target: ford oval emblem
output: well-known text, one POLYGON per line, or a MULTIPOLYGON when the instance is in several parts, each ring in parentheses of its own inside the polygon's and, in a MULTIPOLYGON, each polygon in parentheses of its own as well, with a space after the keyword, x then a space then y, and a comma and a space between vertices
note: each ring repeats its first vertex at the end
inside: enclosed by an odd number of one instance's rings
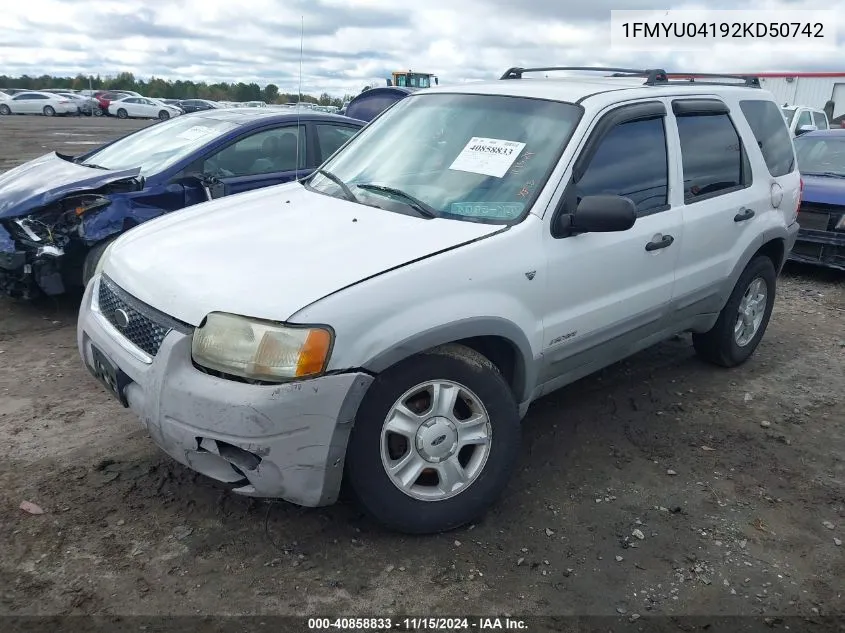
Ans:
POLYGON ((113 314, 115 320, 115 324, 122 329, 127 327, 130 320, 129 316, 125 310, 121 309, 116 309, 113 314))
POLYGON ((446 439, 446 435, 444 434, 443 434, 434 439, 431 444, 433 448, 441 444, 446 439))

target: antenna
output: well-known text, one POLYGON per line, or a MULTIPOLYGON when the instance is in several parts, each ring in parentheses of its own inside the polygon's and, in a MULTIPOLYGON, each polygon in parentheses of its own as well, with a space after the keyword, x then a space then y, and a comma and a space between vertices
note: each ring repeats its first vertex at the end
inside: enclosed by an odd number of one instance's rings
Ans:
POLYGON ((297 137, 296 160, 296 179, 298 180, 299 176, 300 160, 300 147, 302 143, 302 129, 300 124, 301 114, 302 84, 302 68, 303 52, 304 30, 304 16, 301 16, 300 60, 299 61, 299 80, 297 104, 297 137))

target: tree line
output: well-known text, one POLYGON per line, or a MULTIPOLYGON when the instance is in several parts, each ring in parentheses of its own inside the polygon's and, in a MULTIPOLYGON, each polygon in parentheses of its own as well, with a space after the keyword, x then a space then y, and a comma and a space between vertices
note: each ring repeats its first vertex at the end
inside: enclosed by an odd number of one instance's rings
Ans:
POLYGON ((79 74, 74 77, 57 77, 46 75, 36 77, 25 75, 14 77, 0 74, 0 88, 11 88, 33 90, 45 89, 102 90, 131 90, 152 98, 187 99, 197 98, 215 101, 231 101, 235 102, 262 101, 269 103, 294 103, 299 101, 340 107, 344 101, 351 99, 355 95, 346 95, 342 98, 332 97, 325 92, 317 96, 312 95, 281 92, 278 86, 271 83, 262 87, 255 83, 230 83, 222 82, 209 84, 204 82, 162 79, 153 77, 148 80, 136 79, 133 73, 124 72, 114 76, 86 76, 79 74))

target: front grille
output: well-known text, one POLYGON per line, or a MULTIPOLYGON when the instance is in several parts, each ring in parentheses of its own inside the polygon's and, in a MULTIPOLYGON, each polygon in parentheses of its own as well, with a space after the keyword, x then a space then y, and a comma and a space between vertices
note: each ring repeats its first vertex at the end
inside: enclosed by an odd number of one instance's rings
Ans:
POLYGON ((174 330, 186 333, 190 331, 190 327, 157 310, 128 294, 103 274, 100 282, 98 297, 99 310, 106 320, 130 342, 153 358, 158 352, 166 336, 174 330))

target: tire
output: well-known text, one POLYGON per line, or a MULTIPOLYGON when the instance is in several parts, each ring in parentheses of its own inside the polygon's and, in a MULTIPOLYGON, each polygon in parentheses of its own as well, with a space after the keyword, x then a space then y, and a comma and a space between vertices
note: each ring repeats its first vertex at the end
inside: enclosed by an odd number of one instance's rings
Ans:
POLYGON ((163 110, 158 113, 158 118, 163 121, 167 120, 171 117, 170 116, 169 112, 163 110))
POLYGON ((120 119, 126 119, 128 118, 128 114, 126 110, 122 108, 120 108, 117 112, 117 117, 120 119))
POLYGON ((400 362, 376 377, 359 408, 349 441, 345 462, 347 482, 358 501, 370 515, 390 529, 411 534, 432 534, 454 529, 480 518, 495 502, 507 484, 519 454, 521 426, 516 403, 509 386, 499 371, 486 357, 465 346, 450 344, 433 349, 400 362), (420 394, 417 420, 405 428, 417 438, 409 443, 407 437, 383 432, 398 400, 414 405, 413 393, 420 394), (457 393, 457 405, 450 409, 449 418, 431 416, 432 403, 422 385, 436 382, 443 387, 442 394, 457 393), (488 442, 461 447, 456 432, 465 416, 473 412, 486 416, 487 423, 473 426, 478 437, 486 435, 488 442), (417 456, 417 474, 407 478, 412 484, 403 491, 387 472, 387 464, 400 462, 412 453, 417 456), (441 481, 438 473, 458 460, 467 479, 448 493, 437 492, 441 481), (428 453, 427 461, 420 456, 427 450, 440 454, 428 453), (444 459, 447 452, 453 457, 444 459))
POLYGON ((698 356, 705 361, 724 367, 734 367, 743 363, 752 355, 766 331, 773 307, 775 298, 777 273, 772 260, 765 256, 757 256, 748 264, 738 280, 729 299, 714 326, 707 333, 693 334, 693 345, 698 356), (750 330, 746 329, 739 333, 736 330, 740 317, 740 311, 746 303, 745 296, 747 292, 759 297, 760 292, 752 292, 752 287, 765 290, 765 299, 758 299, 756 308, 752 307, 753 318, 746 312, 746 322, 757 323, 756 316, 761 317, 749 339, 750 330))
POLYGON ((90 249, 85 258, 82 271, 82 286, 86 288, 88 284, 93 277, 98 263, 106 249, 117 236, 113 236, 105 239, 97 243, 90 249))
POLYGON ((45 106, 43 109, 43 113, 45 116, 52 117, 56 115, 55 109, 51 106, 45 106))
POLYGON ((0 115, 9 115, 11 114, 11 110, 8 105, 4 104, 0 105, 0 115))
POLYGON ((98 106, 96 106, 92 108, 92 112, 93 116, 98 117, 99 117, 104 115, 103 110, 98 106))

